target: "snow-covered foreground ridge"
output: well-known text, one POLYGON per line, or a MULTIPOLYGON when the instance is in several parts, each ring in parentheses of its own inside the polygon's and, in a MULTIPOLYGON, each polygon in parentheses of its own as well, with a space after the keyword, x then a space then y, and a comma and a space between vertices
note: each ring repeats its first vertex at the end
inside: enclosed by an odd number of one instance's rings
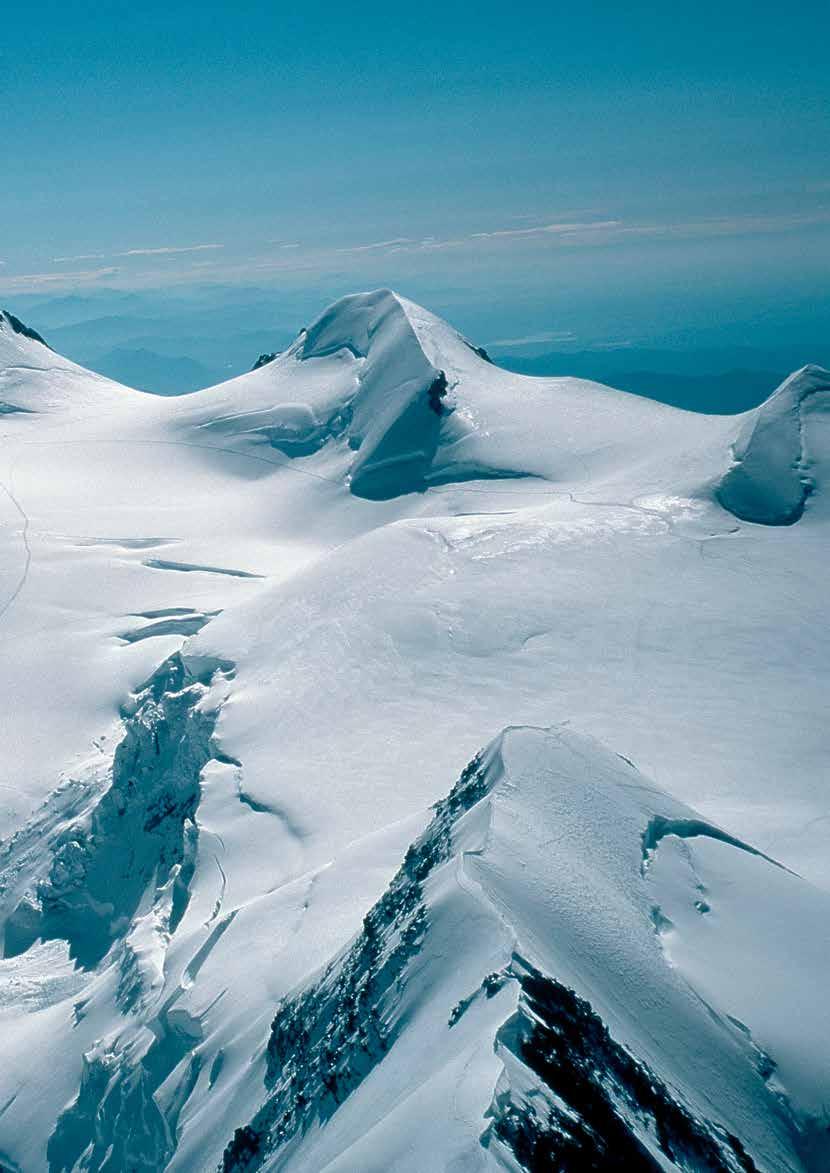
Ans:
POLYGON ((823 1170, 830 1167, 830 919, 827 772, 829 374, 811 366, 791 376, 762 407, 738 417, 696 416, 577 379, 526 379, 500 370, 447 324, 387 290, 337 301, 282 354, 242 377, 179 399, 156 399, 77 368, 11 315, 0 315, 0 643, 4 656, 4 767, 0 782, 0 1170, 381 1172, 436 1170, 823 1170))

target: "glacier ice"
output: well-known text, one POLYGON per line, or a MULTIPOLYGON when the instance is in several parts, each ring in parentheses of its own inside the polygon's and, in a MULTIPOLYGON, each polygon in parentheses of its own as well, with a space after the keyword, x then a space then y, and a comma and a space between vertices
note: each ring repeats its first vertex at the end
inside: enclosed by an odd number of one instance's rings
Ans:
POLYGON ((282 351, 238 378, 179 399, 156 399, 71 364, 11 314, 0 315, 0 636, 4 654, 4 769, 0 794, 0 1166, 13 1170, 248 1170, 344 1173, 611 1168, 817 1171, 830 1162, 830 1017, 822 994, 830 965, 826 694, 830 643, 826 600, 830 374, 808 366, 744 416, 698 416, 578 379, 529 379, 500 370, 447 323, 388 289, 338 300, 282 351))

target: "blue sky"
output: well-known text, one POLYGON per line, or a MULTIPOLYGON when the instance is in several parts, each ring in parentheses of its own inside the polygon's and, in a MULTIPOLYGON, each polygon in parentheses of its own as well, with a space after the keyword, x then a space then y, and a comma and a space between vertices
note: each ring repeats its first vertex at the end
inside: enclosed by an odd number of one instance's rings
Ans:
POLYGON ((6 134, 0 204, 0 294, 11 305, 15 295, 224 283, 332 293, 383 282, 439 305, 525 303, 527 330, 546 329, 572 299, 598 308, 575 324, 589 334, 627 330, 625 307, 637 307, 630 329, 645 336, 686 318, 691 328, 709 312, 762 321, 776 306, 815 330, 830 257, 830 88, 825 49, 830 25, 827 4, 691 4, 423 3, 418 6, 250 3, 66 3, 8 8, 0 48, 0 102, 6 134))

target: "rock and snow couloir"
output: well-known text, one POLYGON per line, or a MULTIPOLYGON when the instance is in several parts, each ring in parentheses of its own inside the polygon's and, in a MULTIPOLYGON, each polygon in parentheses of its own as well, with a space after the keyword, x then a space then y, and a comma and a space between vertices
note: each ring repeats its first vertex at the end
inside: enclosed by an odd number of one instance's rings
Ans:
POLYGON ((68 363, 8 314, 0 319, 0 641, 6 654, 6 763, 0 855, 0 1107, 0 1165, 13 1170, 363 1170, 600 1168, 818 1170, 827 1166, 830 1021, 820 993, 827 968, 826 608, 829 375, 806 367, 756 410, 736 418, 693 415, 577 379, 527 379, 498 370, 448 324, 384 289, 337 301, 275 359, 228 383, 170 401, 126 389, 68 363))

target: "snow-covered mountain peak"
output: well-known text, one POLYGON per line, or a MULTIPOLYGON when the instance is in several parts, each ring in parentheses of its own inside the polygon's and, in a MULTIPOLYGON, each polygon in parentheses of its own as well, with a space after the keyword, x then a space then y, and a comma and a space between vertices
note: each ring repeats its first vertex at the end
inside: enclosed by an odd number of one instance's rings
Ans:
POLYGON ((48 346, 44 338, 36 331, 29 327, 14 315, 6 310, 0 310, 0 331, 10 331, 18 335, 43 345, 48 346))
POLYGON ((0 310, 0 379, 5 381, 11 379, 15 373, 24 370, 40 370, 67 362, 52 351, 42 336, 25 324, 8 310, 0 310))
POLYGON ((410 342, 412 332, 403 306, 398 296, 391 289, 378 289, 373 291, 347 295, 328 306, 302 334, 301 357, 305 359, 326 356, 343 349, 348 350, 356 357, 366 358, 375 339, 390 344, 410 342))
POLYGON ((303 358, 318 357, 344 349, 351 351, 356 357, 369 357, 373 347, 382 347, 384 351, 403 350, 412 354, 414 348, 420 350, 426 361, 437 369, 444 369, 451 378, 456 366, 466 370, 472 353, 476 362, 489 362, 485 352, 466 339, 446 322, 419 305, 390 289, 382 288, 373 291, 349 295, 333 303, 315 320, 302 337, 301 352, 303 358))
POLYGON ((265 442, 290 457, 309 457, 326 450, 325 457, 337 457, 337 477, 348 482, 354 495, 378 499, 395 498, 446 478, 441 453, 471 433, 471 420, 462 412, 454 419, 455 393, 470 357, 480 366, 484 361, 445 324, 386 289, 346 296, 328 307, 282 355, 239 378, 189 397, 179 407, 179 426, 260 446, 265 442))
POLYGON ((795 372, 758 408, 748 413, 733 446, 733 463, 720 485, 718 492, 721 503, 739 518, 765 524, 792 524, 800 519, 809 498, 830 478, 830 373, 817 365, 808 365, 795 372))
POLYGON ((106 408, 127 412, 131 404, 152 398, 146 394, 126 387, 80 366, 53 350, 42 336, 9 311, 0 311, 0 415, 61 415, 78 422, 106 408))
MULTIPOLYGON (((49 410, 66 397, 58 389, 58 380, 45 380, 46 373, 68 371, 83 377, 85 372, 51 350, 41 335, 26 325, 12 313, 3 309, 0 313, 0 415, 4 416, 49 410)), ((99 378, 90 374, 89 379, 99 378)))

